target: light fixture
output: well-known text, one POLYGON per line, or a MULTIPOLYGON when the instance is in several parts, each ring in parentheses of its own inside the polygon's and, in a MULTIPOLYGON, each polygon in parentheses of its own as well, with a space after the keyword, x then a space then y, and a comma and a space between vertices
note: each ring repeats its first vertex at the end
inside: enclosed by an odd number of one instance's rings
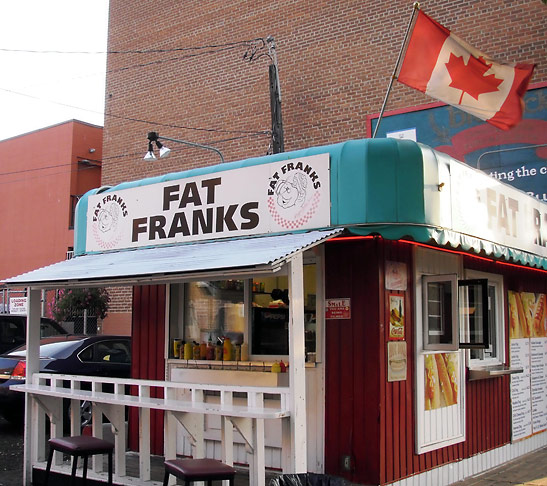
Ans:
POLYGON ((143 159, 148 161, 151 160, 155 160, 156 158, 155 154, 153 152, 153 148, 152 143, 153 142, 149 141, 148 146, 148 150, 146 154, 143 159))
POLYGON ((153 144, 154 142, 159 150, 159 154, 160 158, 166 157, 172 150, 165 146, 159 141, 160 139, 184 144, 198 148, 202 148, 216 152, 220 157, 222 163, 224 163, 224 159, 222 153, 216 148, 201 144, 198 143, 175 139, 167 137, 161 136, 161 138, 157 132, 149 132, 147 136, 148 142, 148 151, 144 157, 144 160, 155 160, 156 158, 153 151, 153 144))
POLYGON ((161 159, 162 158, 167 157, 171 151, 172 150, 162 144, 158 141, 156 141, 156 144, 159 149, 159 154, 161 159))

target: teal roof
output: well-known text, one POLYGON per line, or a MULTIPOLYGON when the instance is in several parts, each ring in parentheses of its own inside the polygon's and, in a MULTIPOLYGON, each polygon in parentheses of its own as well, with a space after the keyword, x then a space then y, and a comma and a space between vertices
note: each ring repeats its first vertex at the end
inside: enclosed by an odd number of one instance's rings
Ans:
MULTIPOLYGON (((472 177, 487 186, 493 183, 490 177, 428 147, 409 140, 385 139, 363 139, 254 158, 154 177, 120 184, 111 188, 90 191, 81 198, 76 210, 75 249, 76 255, 85 254, 86 230, 86 217, 88 206, 88 197, 101 191, 106 193, 130 188, 176 180, 223 171, 326 153, 330 153, 330 177, 331 227, 344 227, 358 234, 378 234, 388 239, 410 238, 419 242, 451 247, 504 259, 526 265, 547 269, 547 249, 538 246, 537 252, 454 229, 451 210, 447 206, 456 195, 450 192, 449 181, 458 166, 465 166, 465 171, 472 171, 472 177)), ((547 205, 521 193, 520 197, 531 198, 530 204, 541 205, 543 214, 547 214, 547 205)))

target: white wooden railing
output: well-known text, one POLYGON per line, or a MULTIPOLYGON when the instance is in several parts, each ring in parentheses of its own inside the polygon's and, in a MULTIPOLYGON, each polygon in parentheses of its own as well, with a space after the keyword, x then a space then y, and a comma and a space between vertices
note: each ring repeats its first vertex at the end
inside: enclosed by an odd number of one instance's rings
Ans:
MULTIPOLYGON (((11 386, 12 390, 28 393, 31 398, 33 424, 37 424, 32 442, 31 457, 32 465, 45 461, 46 441, 44 431, 44 411, 51 419, 51 437, 80 434, 80 405, 82 401, 92 402, 92 430, 95 437, 103 437, 102 414, 111 422, 115 444, 114 464, 116 481, 129 484, 134 482, 126 475, 126 407, 136 407, 139 411, 139 485, 150 481, 150 410, 161 410, 165 412, 164 426, 165 434, 164 454, 166 459, 176 458, 176 422, 180 423, 193 443, 193 457, 205 457, 204 434, 206 415, 221 416, 221 435, 222 461, 233 465, 233 434, 234 428, 240 433, 245 442, 249 460, 249 477, 251 486, 265 486, 265 452, 264 419, 281 419, 284 456, 289 457, 292 448, 290 434, 289 387, 275 387, 215 385, 161 381, 107 378, 56 374, 36 373, 30 383, 11 386), (71 399, 71 434, 63 434, 63 398, 71 399), (266 394, 279 398, 265 405, 264 398, 266 394), (245 397, 242 405, 240 398, 234 403, 234 394, 245 397)), ((100 475, 102 471, 102 460, 93 460, 93 472, 100 475)), ((60 454, 55 459, 55 464, 60 465, 63 459, 60 454)), ((288 473, 289 464, 283 464, 283 471, 288 473)))

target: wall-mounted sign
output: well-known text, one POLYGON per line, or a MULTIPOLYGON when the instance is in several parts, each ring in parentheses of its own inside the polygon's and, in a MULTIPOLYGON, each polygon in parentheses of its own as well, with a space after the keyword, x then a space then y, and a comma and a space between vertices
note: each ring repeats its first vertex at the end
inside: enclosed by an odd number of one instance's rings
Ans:
POLYGON ((407 268, 406 263, 402 262, 387 261, 385 271, 385 288, 391 290, 395 290, 406 291, 407 287, 407 268))
MULTIPOLYGON (((455 161, 450 161, 450 189, 436 188, 427 195, 439 202, 441 209, 441 222, 450 220, 452 229, 463 234, 470 235, 489 241, 494 241, 508 247, 520 249, 547 257, 547 226, 546 222, 547 212, 545 204, 510 186, 491 179, 489 184, 485 184, 485 179, 481 173, 455 161), (446 199, 450 193, 450 206, 444 206, 446 199)), ((448 182, 448 176, 443 174, 440 179, 448 182)))
POLYGON ((389 294, 389 340, 405 340, 405 326, 404 303, 404 295, 389 294))
POLYGON ((407 347, 406 342, 387 342, 387 351, 388 365, 387 369, 388 373, 388 382, 403 381, 407 379, 407 347))
POLYGON ((512 440, 518 440, 547 429, 547 294, 508 291, 510 334, 510 359, 511 367, 522 368, 524 373, 511 375, 512 435, 512 440))
POLYGON ((325 304, 325 319, 351 319, 351 298, 338 298, 336 299, 326 299, 325 304))
POLYGON ((9 312, 12 314, 27 314, 27 297, 9 297, 9 312))
POLYGON ((100 251, 178 243, 208 239, 251 235, 325 227, 330 225, 329 153, 223 171, 181 179, 129 188, 90 196, 88 201, 86 251, 100 251))
POLYGON ((458 374, 459 362, 459 353, 443 353, 429 354, 425 355, 424 365, 425 387, 425 410, 435 410, 440 408, 449 407, 458 403, 459 395, 459 378, 458 374))

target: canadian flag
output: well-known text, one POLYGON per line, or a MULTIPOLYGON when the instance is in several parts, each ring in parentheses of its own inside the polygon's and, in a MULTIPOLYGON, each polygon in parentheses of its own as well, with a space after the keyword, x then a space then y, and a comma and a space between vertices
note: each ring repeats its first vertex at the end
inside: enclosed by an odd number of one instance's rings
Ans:
POLYGON ((506 64, 494 61, 453 34, 446 28, 420 11, 419 11, 397 80, 428 95, 469 113, 499 128, 508 129, 516 125, 522 119, 523 103, 522 98, 526 91, 535 66, 531 64, 506 64))

